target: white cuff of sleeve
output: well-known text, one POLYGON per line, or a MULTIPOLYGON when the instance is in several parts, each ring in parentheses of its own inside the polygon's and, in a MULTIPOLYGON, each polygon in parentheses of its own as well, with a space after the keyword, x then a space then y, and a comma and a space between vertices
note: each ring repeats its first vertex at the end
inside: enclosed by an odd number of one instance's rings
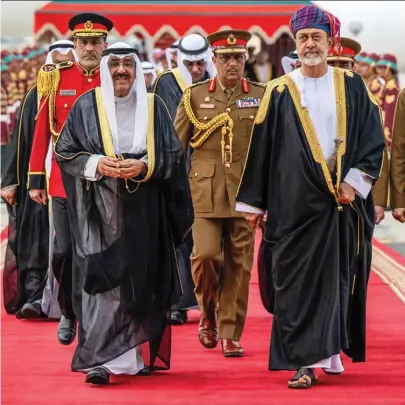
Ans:
POLYGON ((366 199, 368 195, 371 190, 373 183, 373 179, 369 176, 367 174, 363 173, 356 169, 351 168, 348 173, 344 180, 344 181, 350 185, 354 188, 356 192, 361 198, 366 199))
POLYGON ((148 155, 146 154, 145 156, 140 159, 140 161, 144 162, 147 166, 148 164, 148 155))
POLYGON ((264 210, 254 207, 248 205, 243 203, 237 202, 236 205, 236 211, 241 212, 257 214, 264 214, 265 212, 264 210))
POLYGON ((97 169, 98 163, 101 158, 106 157, 103 155, 99 155, 95 154, 90 156, 90 157, 87 161, 85 166, 84 175, 85 179, 89 181, 96 181, 100 180, 102 176, 97 173, 97 169))
POLYGON ((18 188, 17 187, 16 185, 12 185, 4 187, 3 186, 2 190, 7 190, 14 191, 18 188))
POLYGON ((10 123, 10 118, 8 114, 1 114, 0 119, 1 122, 4 122, 8 124, 10 123))

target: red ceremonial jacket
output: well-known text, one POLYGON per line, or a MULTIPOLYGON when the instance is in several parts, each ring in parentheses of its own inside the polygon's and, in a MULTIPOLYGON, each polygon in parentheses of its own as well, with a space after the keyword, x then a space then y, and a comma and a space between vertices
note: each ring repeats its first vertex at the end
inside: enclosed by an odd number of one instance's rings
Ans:
POLYGON ((386 138, 392 136, 392 131, 393 127, 395 110, 396 104, 400 89, 397 77, 392 77, 386 82, 385 86, 382 91, 381 103, 381 107, 384 113, 384 134, 386 138))
MULTIPOLYGON (((91 71, 87 71, 81 65, 70 62, 63 62, 56 65, 44 65, 38 75, 37 84, 38 93, 40 100, 34 133, 28 177, 28 189, 46 189, 45 163, 49 145, 50 139, 55 143, 62 130, 71 108, 80 95, 100 85, 100 71, 99 67, 91 71)), ((48 192, 50 196, 66 198, 66 194, 63 186, 60 169, 53 153, 52 158, 52 165, 48 192)))

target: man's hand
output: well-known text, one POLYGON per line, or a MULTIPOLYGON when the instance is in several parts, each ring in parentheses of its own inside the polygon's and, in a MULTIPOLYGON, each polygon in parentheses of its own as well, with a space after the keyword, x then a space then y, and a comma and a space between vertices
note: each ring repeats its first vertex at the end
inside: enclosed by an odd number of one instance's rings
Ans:
POLYGON ((244 216, 242 217, 244 217, 251 227, 253 229, 260 229, 260 225, 262 220, 264 216, 264 214, 247 213, 245 212, 241 214, 244 216))
POLYGON ((386 144, 389 149, 391 149, 392 145, 392 134, 385 134, 385 138, 386 144))
POLYGON ((16 201, 15 202, 16 191, 17 191, 15 187, 11 188, 10 186, 10 188, 6 188, 1 190, 0 192, 0 196, 5 199, 10 206, 12 206, 14 205, 16 201))
POLYGON ((405 208, 394 208, 392 212, 393 217, 398 221, 402 223, 405 223, 405 208))
POLYGON ((349 204, 355 200, 355 191, 353 187, 347 183, 343 182, 342 182, 339 187, 338 198, 339 203, 344 204, 349 204))
POLYGON ((137 177, 138 176, 146 173, 147 171, 147 167, 146 165, 143 161, 135 159, 126 159, 124 160, 119 162, 120 172, 120 178, 128 179, 137 177))
POLYGON ((115 158, 109 157, 104 157, 99 160, 97 167, 97 173, 103 176, 105 176, 115 178, 119 178, 121 173, 119 162, 119 160, 115 158))
POLYGON ((36 202, 40 204, 46 205, 48 200, 46 191, 42 189, 33 189, 29 191, 29 193, 30 197, 36 202))
POLYGON ((384 218, 385 216, 385 208, 381 206, 377 205, 375 205, 375 222, 377 226, 384 218))

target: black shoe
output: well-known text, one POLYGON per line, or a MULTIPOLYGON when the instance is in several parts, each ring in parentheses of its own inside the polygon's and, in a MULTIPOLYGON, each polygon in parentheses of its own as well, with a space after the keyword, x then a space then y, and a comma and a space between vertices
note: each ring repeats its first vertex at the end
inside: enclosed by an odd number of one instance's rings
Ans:
POLYGON ((97 367, 88 372, 85 379, 85 382, 88 383, 99 385, 105 385, 109 383, 110 374, 109 374, 105 368, 101 367, 97 367))
POLYGON ((68 319, 63 316, 62 315, 58 328, 58 332, 57 332, 59 344, 60 343, 64 345, 69 345, 74 341, 76 334, 76 326, 77 322, 76 319, 72 320, 68 319))
POLYGON ((149 376, 151 373, 151 369, 148 367, 146 367, 144 368, 137 373, 137 376, 149 376))
POLYGON ((183 310, 178 310, 180 311, 175 311, 171 312, 171 324, 174 325, 183 325, 183 324, 188 322, 187 311, 183 310))
POLYGON ((27 319, 38 319, 43 318, 45 317, 42 311, 41 302, 42 301, 36 301, 32 303, 27 303, 22 307, 21 312, 22 318, 27 319))

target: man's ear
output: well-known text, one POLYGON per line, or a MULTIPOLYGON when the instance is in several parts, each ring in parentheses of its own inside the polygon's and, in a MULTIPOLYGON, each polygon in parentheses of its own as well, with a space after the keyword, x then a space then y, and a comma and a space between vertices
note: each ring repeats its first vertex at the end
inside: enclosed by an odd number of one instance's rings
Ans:
POLYGON ((76 50, 78 46, 78 42, 77 38, 73 38, 73 45, 75 50, 76 50))
POLYGON ((333 37, 329 37, 328 40, 328 44, 329 48, 333 46, 334 44, 335 46, 335 39, 333 37))
POLYGON ((215 55, 215 53, 212 57, 212 60, 215 66, 216 66, 216 63, 217 59, 215 55))
POLYGON ((104 44, 104 48, 106 49, 108 47, 108 43, 105 39, 104 44))

